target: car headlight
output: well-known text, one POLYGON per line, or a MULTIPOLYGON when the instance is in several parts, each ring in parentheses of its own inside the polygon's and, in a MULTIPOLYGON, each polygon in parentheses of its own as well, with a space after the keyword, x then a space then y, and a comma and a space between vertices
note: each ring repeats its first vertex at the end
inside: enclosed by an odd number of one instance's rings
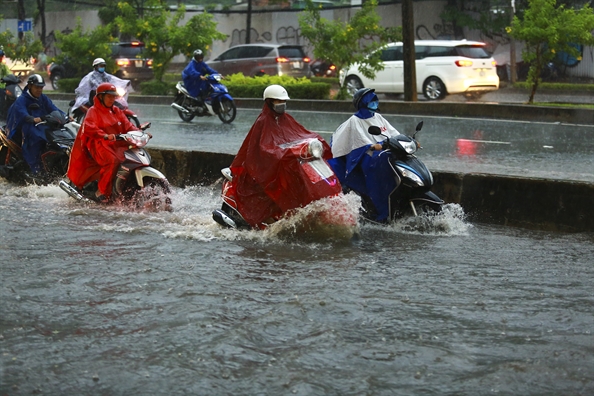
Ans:
POLYGON ((322 158, 323 150, 323 146, 321 142, 316 139, 311 141, 310 140, 308 148, 309 154, 315 158, 322 158))
POLYGON ((416 141, 408 141, 398 140, 398 142, 402 147, 408 154, 412 154, 416 152, 417 150, 417 146, 415 142, 416 141))
POLYGON ((401 166, 396 165, 398 166, 396 166, 398 170, 403 177, 408 179, 412 181, 421 187, 425 185, 423 181, 417 174, 410 170, 401 166))

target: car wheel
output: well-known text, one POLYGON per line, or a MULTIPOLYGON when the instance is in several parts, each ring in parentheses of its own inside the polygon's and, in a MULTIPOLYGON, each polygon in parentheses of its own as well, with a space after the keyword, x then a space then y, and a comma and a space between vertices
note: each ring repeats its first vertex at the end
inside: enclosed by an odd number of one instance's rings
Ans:
POLYGON ((53 73, 52 72, 51 81, 52 87, 54 90, 58 90, 59 88, 59 81, 62 77, 61 73, 57 72, 53 73))
POLYGON ((349 95, 352 97, 358 89, 364 88, 364 87, 361 81, 358 77, 354 76, 348 76, 345 81, 345 86, 349 95))
POLYGON ((444 84, 439 78, 435 77, 430 77, 424 82, 423 87, 423 93, 425 97, 429 100, 441 100, 446 96, 447 92, 444 84))

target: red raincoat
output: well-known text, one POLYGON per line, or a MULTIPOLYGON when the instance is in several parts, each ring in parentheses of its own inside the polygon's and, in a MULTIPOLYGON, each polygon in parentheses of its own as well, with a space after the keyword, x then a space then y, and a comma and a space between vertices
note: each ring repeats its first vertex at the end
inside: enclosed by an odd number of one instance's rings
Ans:
POLYGON ((299 163, 288 153, 289 149, 280 147, 283 144, 307 138, 318 138, 324 145, 324 159, 332 158, 330 147, 319 135, 306 129, 291 116, 285 113, 279 115, 264 104, 263 110, 249 132, 230 167, 233 177, 233 182, 236 186, 237 202, 238 209, 246 221, 253 226, 261 223, 270 218, 277 219, 287 210, 306 204, 310 202, 304 195, 308 193, 299 187, 300 183, 292 183, 299 172, 294 169, 299 163), (294 186, 291 191, 286 191, 286 186, 294 186))
POLYGON ((109 108, 105 107, 96 95, 94 99, 94 104, 88 111, 73 146, 67 176, 80 190, 89 182, 99 180, 98 186, 99 192, 109 199, 112 191, 112 182, 119 166, 125 159, 124 152, 129 148, 129 143, 125 141, 109 141, 104 139, 105 134, 123 134, 137 129, 128 119, 121 109, 116 106, 109 108))

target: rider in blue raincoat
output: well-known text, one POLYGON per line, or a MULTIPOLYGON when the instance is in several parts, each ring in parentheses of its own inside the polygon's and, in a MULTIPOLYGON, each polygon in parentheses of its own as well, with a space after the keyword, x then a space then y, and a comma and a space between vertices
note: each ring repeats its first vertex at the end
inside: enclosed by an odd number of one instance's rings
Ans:
POLYGON ((9 109, 7 120, 8 137, 16 143, 20 145, 22 140, 23 157, 28 164, 33 174, 39 174, 42 170, 41 154, 47 142, 46 133, 47 126, 44 124, 36 125, 43 121, 43 117, 54 111, 58 111, 63 114, 65 113, 57 108, 49 98, 42 93, 45 85, 44 79, 38 74, 34 74, 29 77, 26 87, 23 92, 9 109))
POLYGON ((193 58, 185 68, 182 73, 182 79, 185 87, 191 96, 202 100, 207 93, 209 84, 206 80, 206 75, 218 74, 218 72, 209 67, 203 60, 204 56, 202 50, 198 49, 193 52, 193 58))
POLYGON ((375 221, 382 222, 389 221, 389 197, 396 187, 396 183, 387 153, 382 152, 382 142, 389 136, 400 134, 388 121, 379 114, 379 100, 373 89, 364 88, 357 91, 353 98, 353 104, 357 112, 337 128, 332 137, 332 150, 333 158, 329 162, 344 188, 353 190, 371 201, 375 208, 375 221), (367 129, 371 126, 379 126, 384 136, 378 136, 369 134, 367 129))

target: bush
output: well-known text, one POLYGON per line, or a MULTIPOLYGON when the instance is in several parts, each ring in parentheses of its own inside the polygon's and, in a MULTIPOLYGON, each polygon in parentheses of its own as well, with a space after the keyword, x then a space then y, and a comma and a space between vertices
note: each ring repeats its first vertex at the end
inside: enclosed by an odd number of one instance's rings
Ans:
POLYGON ((327 83, 314 83, 305 77, 301 78, 297 78, 286 76, 277 76, 245 77, 242 73, 237 73, 226 77, 223 82, 227 87, 231 96, 242 98, 261 98, 266 87, 273 84, 282 85, 287 91, 291 99, 329 99, 331 84, 327 83))
POLYGON ((176 88, 176 83, 167 82, 163 82, 155 80, 140 83, 140 88, 142 95, 172 95, 177 93, 176 88))
POLYGON ((75 89, 77 88, 81 80, 80 78, 63 78, 59 80, 59 87, 58 91, 61 92, 70 93, 74 94, 75 89))

